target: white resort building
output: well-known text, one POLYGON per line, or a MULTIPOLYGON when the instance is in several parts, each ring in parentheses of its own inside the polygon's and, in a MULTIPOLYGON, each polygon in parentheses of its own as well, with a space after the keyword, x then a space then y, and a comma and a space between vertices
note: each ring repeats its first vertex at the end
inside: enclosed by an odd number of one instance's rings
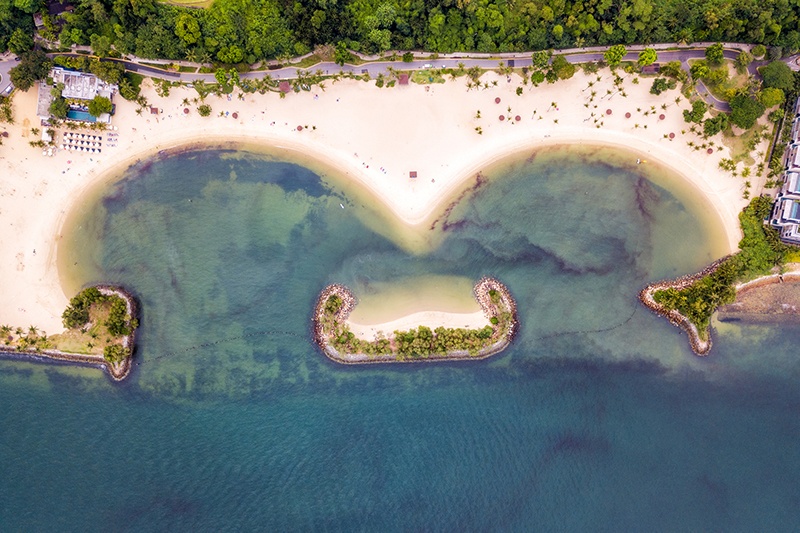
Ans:
POLYGON ((50 75, 53 85, 41 82, 38 88, 37 115, 43 120, 47 121, 50 117, 49 107, 53 100, 51 92, 53 87, 63 83, 62 97, 66 99, 69 104, 68 119, 85 122, 99 122, 107 124, 111 122, 110 114, 105 113, 97 117, 88 114, 88 102, 98 96, 107 97, 110 101, 118 90, 118 86, 103 81, 93 74, 68 70, 61 67, 56 67, 51 70, 50 75))
POLYGON ((777 196, 770 220, 770 224, 780 232, 781 239, 788 243, 795 244, 800 244, 800 97, 794 105, 795 115, 791 117, 793 121, 790 140, 786 149, 784 182, 777 196))

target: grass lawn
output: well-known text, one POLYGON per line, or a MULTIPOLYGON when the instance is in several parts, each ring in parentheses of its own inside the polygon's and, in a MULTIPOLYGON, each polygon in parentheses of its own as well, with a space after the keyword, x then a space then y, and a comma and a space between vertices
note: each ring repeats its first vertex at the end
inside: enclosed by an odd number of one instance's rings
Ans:
MULTIPOLYGON (((746 86, 748 81, 748 73, 741 74, 737 73, 733 60, 725 60, 722 65, 714 67, 710 67, 712 72, 717 72, 721 71, 726 74, 726 78, 722 81, 718 83, 713 83, 704 79, 703 82, 713 96, 718 99, 726 102, 730 100, 728 93, 729 91, 742 88, 746 86)), ((690 65, 696 60, 690 60, 690 65)))
POLYGON ((137 73, 131 72, 126 72, 125 77, 136 87, 140 87, 143 80, 144 80, 144 76, 137 73))
POLYGON ((211 6, 214 0, 161 0, 167 4, 183 7, 194 8, 207 8, 211 6))
POLYGON ((433 83, 445 83, 445 79, 442 73, 439 69, 426 69, 424 70, 414 71, 411 77, 411 81, 414 83, 423 85, 433 83))
POLYGON ((104 347, 110 344, 118 343, 119 340, 112 337, 104 324, 108 317, 111 306, 111 302, 100 302, 92 305, 89 313, 90 319, 89 326, 84 330, 76 328, 68 330, 63 333, 50 336, 50 340, 55 348, 64 351, 74 353, 102 355, 104 347))
POLYGON ((755 137, 762 136, 768 132, 769 126, 757 124, 754 127, 737 136, 732 130, 730 126, 723 132, 723 143, 731 149, 731 157, 736 163, 743 162, 746 166, 751 166, 758 163, 755 158, 756 155, 751 147, 755 137))
POLYGON ((44 333, 32 329, 27 331, 17 330, 11 330, 7 333, 3 333, 2 342, 7 345, 25 348, 54 349, 70 353, 96 355, 102 355, 105 347, 110 344, 118 344, 121 340, 110 335, 105 324, 111 308, 111 302, 106 301, 93 304, 89 312, 90 319, 89 324, 85 329, 74 328, 59 334, 48 336, 44 333))

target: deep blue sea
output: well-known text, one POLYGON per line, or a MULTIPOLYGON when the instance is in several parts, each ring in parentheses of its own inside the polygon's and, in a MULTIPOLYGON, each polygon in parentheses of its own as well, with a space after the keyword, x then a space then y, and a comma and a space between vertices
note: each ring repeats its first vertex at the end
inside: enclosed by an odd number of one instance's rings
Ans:
POLYGON ((90 195, 71 217, 59 255, 64 285, 71 290, 92 282, 122 283, 138 296, 143 313, 135 373, 119 386, 95 369, 0 360, 0 531, 798 531, 800 524, 800 327, 715 323, 715 346, 707 358, 694 357, 683 334, 639 305, 635 294, 649 281, 695 271, 722 253, 719 228, 708 207, 674 178, 652 167, 631 165, 626 153, 586 148, 562 148, 521 155, 486 173, 487 183, 464 196, 430 228, 404 241, 404 229, 335 178, 265 154, 225 149, 194 150, 142 163, 90 195), (520 307, 521 333, 507 351, 487 361, 414 365, 346 367, 328 361, 312 344, 310 316, 316 295, 329 282, 345 283, 364 296, 394 286, 426 293, 419 298, 436 299, 432 275, 462 287, 484 275, 496 276, 509 286, 520 307))

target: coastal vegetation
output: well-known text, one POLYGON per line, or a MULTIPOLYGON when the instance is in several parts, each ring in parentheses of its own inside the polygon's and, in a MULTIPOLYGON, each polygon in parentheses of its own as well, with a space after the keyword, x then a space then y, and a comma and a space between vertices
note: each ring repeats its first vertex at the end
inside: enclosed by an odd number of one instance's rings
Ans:
MULTIPOLYGON (((653 290, 652 299, 666 311, 676 311, 694 325, 701 340, 706 341, 711 316, 719 306, 733 302, 736 294, 735 285, 767 274, 783 265, 787 256, 794 248, 782 243, 776 230, 763 224, 763 220, 769 216, 773 200, 766 196, 760 196, 753 199, 739 216, 743 237, 739 244, 740 251, 719 262, 707 273, 686 286, 679 288, 667 286, 653 290)), ((671 285, 667 282, 661 285, 671 285)))
MULTIPOLYGON (((212 2, 140 0, 78 0, 70 3, 75 9, 56 16, 49 15, 44 0, 6 0, 0 12, 0 49, 12 48, 17 54, 34 47, 32 14, 43 13, 40 37, 65 49, 74 44, 90 46, 95 55, 103 57, 133 54, 140 57, 250 65, 263 60, 308 54, 321 45, 335 46, 337 60, 347 61, 346 49, 371 53, 389 50, 427 50, 433 53, 459 51, 504 52, 637 43, 722 41, 759 43, 771 47, 763 52, 773 59, 800 47, 800 23, 791 2, 744 0, 731 9, 711 0, 694 3, 648 0, 626 0, 613 4, 600 1, 578 2, 489 2, 480 3, 369 2, 364 0, 336 2, 312 1, 304 4, 271 0, 216 0, 212 2)), ((652 58, 649 52, 640 58, 644 65, 652 58)), ((611 61, 622 60, 616 52, 611 61)), ((710 59, 717 59, 712 48, 710 59)))
POLYGON ((405 331, 395 331, 388 337, 380 334, 373 340, 360 339, 351 331, 346 321, 355 304, 354 298, 346 287, 335 285, 326 288, 320 296, 315 314, 316 339, 327 355, 338 362, 352 363, 361 362, 384 362, 485 357, 501 351, 510 342, 516 328, 516 313, 514 300, 505 286, 490 278, 484 278, 475 287, 476 296, 491 324, 479 329, 453 328, 438 327, 433 329, 424 325, 405 331))
POLYGON ((107 287, 88 287, 71 299, 62 316, 65 332, 49 336, 32 325, 26 330, 5 325, 0 327, 0 344, 7 349, 62 361, 89 364, 105 363, 112 377, 118 380, 124 378, 129 371, 133 345, 133 335, 138 325, 132 297, 119 289, 107 287))

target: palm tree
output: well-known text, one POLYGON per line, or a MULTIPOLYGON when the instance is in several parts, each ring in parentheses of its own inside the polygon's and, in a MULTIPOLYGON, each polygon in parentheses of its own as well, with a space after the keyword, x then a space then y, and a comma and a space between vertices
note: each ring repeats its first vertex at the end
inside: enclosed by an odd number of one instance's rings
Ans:
POLYGON ((190 102, 188 98, 183 98, 182 101, 181 105, 185 106, 189 106, 190 104, 190 102))
POLYGON ((34 325, 30 325, 28 330, 29 334, 34 336, 37 334, 38 330, 34 325))
POLYGON ((197 62, 197 55, 194 49, 188 49, 185 54, 185 57, 187 61, 193 63, 197 62))
POLYGON ((679 96, 677 97, 676 97, 674 101, 675 101, 676 105, 680 103, 681 99, 681 97, 679 96))

